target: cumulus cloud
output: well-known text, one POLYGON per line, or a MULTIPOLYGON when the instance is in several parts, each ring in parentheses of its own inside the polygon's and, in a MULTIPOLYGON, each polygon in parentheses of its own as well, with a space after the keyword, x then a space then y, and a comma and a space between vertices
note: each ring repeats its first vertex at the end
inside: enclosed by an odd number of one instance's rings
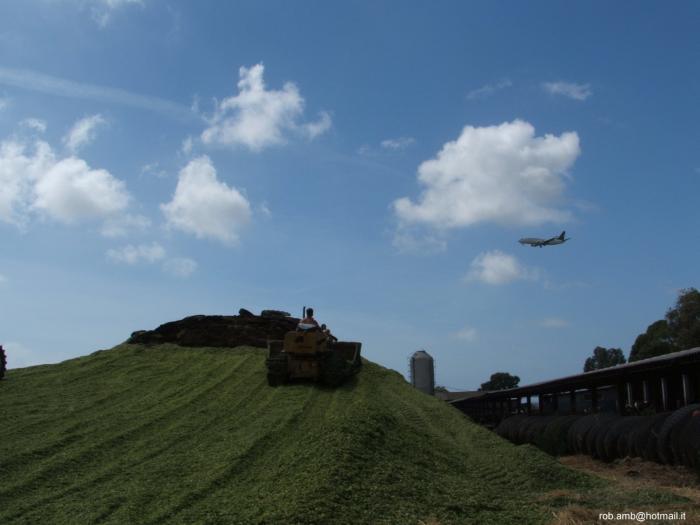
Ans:
POLYGON ((424 224, 443 229, 469 226, 482 222, 490 222, 507 225, 537 225, 548 222, 560 223, 570 218, 570 212, 556 208, 562 199, 569 168, 573 165, 580 152, 578 135, 574 132, 536 137, 534 126, 520 119, 495 126, 479 127, 465 126, 457 140, 446 143, 436 157, 422 163, 418 169, 418 179, 424 189, 417 204, 405 196, 393 202, 394 211, 402 224, 424 224))
POLYGON ((175 192, 171 201, 166 204, 161 204, 161 209, 166 218, 168 226, 199 237, 215 239, 228 244, 238 241, 239 230, 250 221, 251 211, 249 202, 238 190, 218 180, 216 171, 208 156, 201 156, 189 162, 180 172, 175 192))
POLYGON ((68 223, 98 218, 106 218, 125 209, 130 199, 123 182, 102 169, 93 169, 82 159, 75 157, 58 159, 47 142, 41 141, 35 143, 32 151, 22 142, 9 140, 0 143, 0 221, 20 226, 25 226, 30 212, 36 212, 48 218, 68 223))
POLYGON ((47 123, 43 120, 36 118, 27 118, 20 122, 21 126, 31 129, 40 133, 44 133, 47 128, 47 123))
POLYGON ((189 277, 197 268, 197 262, 188 258, 172 258, 164 262, 163 267, 164 271, 173 276, 182 278, 189 277))
POLYGON ((263 79, 264 67, 261 63, 250 68, 242 67, 239 70, 238 94, 225 99, 217 106, 214 114, 209 122, 209 127, 203 131, 201 138, 204 144, 228 146, 242 145, 257 153, 267 147, 285 143, 288 132, 297 132, 312 139, 329 129, 331 124, 331 116, 326 112, 322 112, 318 121, 304 124, 297 122, 302 115, 305 102, 296 85, 290 82, 285 83, 281 90, 267 90, 263 79))
POLYGON ((465 282, 471 282, 476 281, 491 285, 501 285, 520 280, 535 280, 538 276, 536 270, 526 268, 513 256, 497 250, 492 251, 486 252, 480 254, 472 260, 469 271, 465 277, 465 282))
POLYGON ((540 323, 540 326, 547 328, 561 328, 569 326, 570 322, 566 320, 554 317, 544 318, 540 323))
POLYGON ((193 147, 193 140, 191 136, 189 136, 185 139, 184 139, 181 147, 181 151, 184 155, 188 156, 191 154, 193 147))
POLYGON ((33 208, 44 212, 53 219, 70 224, 84 219, 103 218, 125 209, 128 205, 129 197, 123 182, 111 175, 108 171, 101 169, 95 170, 90 168, 84 160, 74 157, 70 157, 59 161, 54 165, 37 181, 34 189, 35 197, 33 208))
POLYGON ((95 114, 78 120, 73 126, 63 140, 67 148, 72 152, 76 152, 82 147, 89 144, 95 139, 98 127, 106 123, 106 120, 99 114, 95 114))
POLYGON ((393 139, 386 139, 381 141, 380 145, 382 149, 396 151, 405 149, 415 143, 415 139, 411 137, 401 137, 393 139))
POLYGON ((579 101, 587 100, 592 94, 590 84, 580 84, 558 81, 556 82, 546 82, 542 84, 544 90, 551 94, 560 95, 579 101))
POLYGON ((487 84, 475 89, 468 92, 466 96, 467 100, 473 100, 486 97, 491 95, 497 91, 508 88, 512 86, 512 82, 508 79, 504 79, 494 84, 487 84))
POLYGON ((165 249, 159 244, 155 242, 149 244, 132 245, 130 244, 117 249, 111 249, 107 251, 107 258, 114 262, 132 265, 142 262, 149 263, 153 263, 162 260, 166 254, 165 249))

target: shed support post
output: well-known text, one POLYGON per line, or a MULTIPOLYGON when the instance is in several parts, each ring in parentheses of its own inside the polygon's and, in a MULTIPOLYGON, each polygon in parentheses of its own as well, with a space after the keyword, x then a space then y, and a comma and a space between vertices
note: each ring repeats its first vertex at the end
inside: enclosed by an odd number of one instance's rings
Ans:
POLYGON ((650 388, 649 381, 645 379, 642 382, 643 401, 646 405, 650 403, 650 388))
POLYGON ((570 410, 571 414, 576 414, 576 391, 577 390, 573 389, 570 392, 570 410))
POLYGON ((662 409, 667 411, 670 407, 669 393, 668 386, 668 381, 666 377, 661 377, 661 387, 662 409))
POLYGON ((543 414, 544 408, 544 395, 540 393, 539 395, 538 393, 538 411, 540 415, 543 414))
POLYGON ((627 382, 626 385, 626 390, 627 406, 632 407, 634 407, 635 400, 634 397, 633 385, 631 382, 627 382))
POLYGON ((623 415, 626 413, 625 400, 626 395, 624 383, 616 383, 616 406, 618 414, 623 415))
POLYGON ((685 373, 682 376, 682 385, 683 391, 684 405, 688 405, 694 401, 694 394, 691 381, 690 380, 690 376, 685 373))
POLYGON ((531 415, 531 408, 532 410, 531 401, 531 396, 529 395, 527 395, 526 402, 526 406, 527 414, 530 415, 531 415))
POLYGON ((591 394, 591 412, 595 413, 598 412, 598 395, 597 386, 596 388, 595 386, 590 388, 591 394))

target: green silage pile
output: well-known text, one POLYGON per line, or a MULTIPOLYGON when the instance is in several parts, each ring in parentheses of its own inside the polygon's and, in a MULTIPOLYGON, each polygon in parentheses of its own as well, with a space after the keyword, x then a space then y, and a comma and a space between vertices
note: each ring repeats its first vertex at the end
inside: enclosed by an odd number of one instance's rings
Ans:
POLYGON ((384 523, 547 523, 553 513, 540 497, 553 489, 592 494, 604 491, 603 482, 572 472, 532 446, 517 447, 472 423, 452 408, 411 388, 399 374, 368 362, 354 381, 335 390, 304 383, 275 388, 266 386, 265 352, 257 349, 194 349, 166 345, 151 347, 124 345, 64 363, 10 371, 0 385, 0 523, 54 524, 279 523, 341 524, 384 523))

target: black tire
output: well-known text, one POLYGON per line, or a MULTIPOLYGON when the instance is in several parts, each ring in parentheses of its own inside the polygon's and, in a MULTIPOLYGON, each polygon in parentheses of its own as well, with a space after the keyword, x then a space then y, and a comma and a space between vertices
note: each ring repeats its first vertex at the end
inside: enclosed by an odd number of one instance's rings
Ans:
POLYGON ((613 423, 603 439, 603 446, 599 453, 604 461, 612 461, 617 458, 623 458, 629 455, 629 451, 630 447, 629 440, 630 435, 634 428, 639 424, 641 416, 625 416, 618 421, 613 423))
POLYGON ((571 425, 567 434, 567 442, 570 453, 575 454, 579 454, 583 453, 583 446, 586 434, 593 423, 595 416, 589 414, 581 417, 571 425))
POLYGON ((595 414, 595 420, 586 435, 584 443, 583 452, 594 457, 599 457, 597 451, 597 445, 599 436, 603 436, 611 423, 620 417, 616 414, 609 413, 595 414))
POLYGON ((669 417, 665 419, 664 423, 658 434, 657 449, 658 456, 662 463, 667 464, 672 464, 675 462, 674 453, 672 447, 672 434, 682 429, 682 427, 691 416, 693 411, 700 407, 700 404, 693 404, 681 408, 671 413, 669 417))
POLYGON ((612 461, 607 454, 606 443, 615 442, 617 441, 617 433, 615 433, 608 438, 611 431, 617 428, 617 426, 621 424, 623 420, 623 416, 616 416, 614 420, 607 422, 601 422, 593 428, 595 438, 591 441, 590 450, 590 454, 594 457, 603 461, 608 462, 612 461))
POLYGON ((646 437, 646 442, 643 446, 643 452, 642 456, 645 460, 650 461, 661 462, 658 453, 658 442, 659 434, 666 420, 672 413, 670 412, 663 412, 652 417, 652 422, 646 437))
POLYGON ((551 455, 558 456, 566 454, 569 452, 567 437, 569 429, 581 416, 577 415, 564 415, 555 417, 545 425, 536 442, 537 446, 551 455))
POLYGON ((529 425, 525 433, 524 439, 526 443, 535 445, 539 442, 541 434, 542 434, 546 426, 555 416, 538 416, 534 418, 533 423, 529 425))
POLYGON ((679 437, 680 447, 680 453, 683 464, 693 468, 700 468, 700 410, 694 410, 690 419, 684 427, 679 437))
MULTIPOLYGON (((630 431, 627 437, 627 455, 634 457, 643 457, 643 452, 646 445, 653 421, 653 416, 648 415, 646 416, 639 416, 639 420, 630 431)), ((624 451, 620 450, 620 454, 624 451)))
POLYGON ((501 421, 499 425, 495 428, 496 433, 502 437, 510 441, 514 441, 514 436, 518 428, 529 416, 523 414, 519 414, 507 418, 501 421))

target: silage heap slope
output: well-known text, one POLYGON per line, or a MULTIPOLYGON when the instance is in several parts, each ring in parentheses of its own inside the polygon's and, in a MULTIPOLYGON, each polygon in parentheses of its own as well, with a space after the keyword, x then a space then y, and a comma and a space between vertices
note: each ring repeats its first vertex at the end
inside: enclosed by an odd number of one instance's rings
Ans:
POLYGON ((551 513, 534 502, 542 492, 554 489, 582 490, 593 482, 558 465, 553 459, 529 447, 516 447, 463 418, 456 410, 411 388, 399 374, 368 362, 355 380, 335 390, 303 384, 274 388, 266 386, 265 352, 258 349, 193 349, 166 345, 151 347, 125 345, 59 364, 12 371, 0 385, 0 523, 319 523, 417 523, 421 520, 444 523, 515 523, 546 522, 551 513))

